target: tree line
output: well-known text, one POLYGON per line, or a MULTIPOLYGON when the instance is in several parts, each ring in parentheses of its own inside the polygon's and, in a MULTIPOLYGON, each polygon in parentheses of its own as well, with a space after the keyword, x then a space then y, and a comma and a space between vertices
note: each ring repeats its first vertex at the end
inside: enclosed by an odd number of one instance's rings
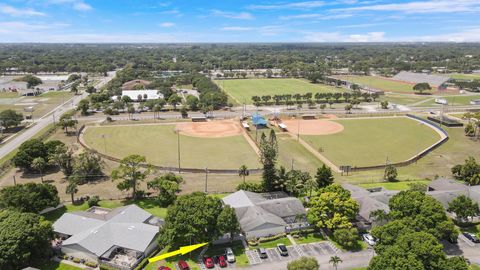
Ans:
POLYGON ((376 101, 379 97, 379 93, 372 93, 356 91, 350 92, 340 92, 314 93, 316 94, 311 93, 299 94, 301 93, 293 94, 285 94, 257 96, 252 96, 252 101, 255 106, 268 105, 299 105, 306 104, 313 106, 316 104, 329 104, 330 106, 336 103, 343 103, 341 102, 350 103, 353 105, 359 105, 362 101, 365 102, 376 101))

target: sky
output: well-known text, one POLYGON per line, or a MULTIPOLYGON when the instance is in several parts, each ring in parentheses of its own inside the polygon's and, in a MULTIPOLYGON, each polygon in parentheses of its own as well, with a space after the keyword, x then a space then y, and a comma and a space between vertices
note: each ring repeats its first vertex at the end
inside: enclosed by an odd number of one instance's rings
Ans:
POLYGON ((325 0, 319 1, 253 0, 211 0, 173 1, 101 0, 0 0, 0 42, 92 43, 152 43, 211 42, 434 42, 480 42, 480 0, 402 0, 385 1, 381 0, 325 0))

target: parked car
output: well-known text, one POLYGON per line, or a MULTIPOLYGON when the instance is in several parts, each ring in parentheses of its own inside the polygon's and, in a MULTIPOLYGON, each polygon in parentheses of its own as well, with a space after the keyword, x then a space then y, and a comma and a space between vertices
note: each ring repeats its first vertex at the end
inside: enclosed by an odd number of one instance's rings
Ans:
POLYGON ((226 248, 225 250, 225 254, 228 262, 231 263, 235 262, 235 256, 232 249, 230 248, 226 248))
POLYGON ((161 266, 156 270, 171 270, 171 268, 165 266, 161 266))
POLYGON ((214 262, 212 258, 210 257, 204 257, 204 261, 205 267, 211 269, 209 268, 214 268, 215 266, 214 267, 214 262))
POLYGON ((463 232, 463 235, 468 239, 474 243, 480 243, 480 239, 475 235, 471 233, 467 232, 463 232))
POLYGON ((281 256, 288 256, 288 251, 287 247, 283 244, 277 244, 277 249, 279 252, 281 256))
POLYGON ((369 234, 363 234, 362 237, 365 242, 371 246, 373 246, 377 243, 376 242, 373 236, 369 234))
POLYGON ((182 270, 190 270, 189 265, 184 261, 179 261, 178 264, 179 269, 182 270))
POLYGON ((263 259, 267 258, 268 256, 266 250, 263 248, 257 248, 257 252, 260 258, 263 259))
POLYGON ((227 265, 226 257, 222 255, 221 255, 219 256, 218 257, 218 262, 219 266, 223 268, 228 266, 227 265))

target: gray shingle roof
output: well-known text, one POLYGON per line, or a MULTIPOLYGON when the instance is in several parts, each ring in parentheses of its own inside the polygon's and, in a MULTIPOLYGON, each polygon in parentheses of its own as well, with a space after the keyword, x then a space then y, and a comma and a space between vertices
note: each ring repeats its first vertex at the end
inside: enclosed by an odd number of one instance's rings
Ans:
POLYGON ((299 215, 307 213, 306 212, 301 202, 296 198, 291 197, 268 200, 260 194, 246 191, 238 191, 223 198, 223 202, 235 209, 236 214, 243 231, 247 232, 257 229, 264 228, 267 226, 280 226, 284 227, 288 225, 283 218, 299 215))
POLYGON ((107 251, 113 246, 118 246, 139 251, 144 252, 160 230, 157 226, 150 225, 143 223, 153 215, 135 205, 130 205, 115 209, 105 215, 95 217, 95 214, 87 212, 82 212, 66 213, 58 220, 53 225, 55 232, 70 235, 72 236, 62 243, 63 246, 73 246, 78 245, 94 254, 100 256, 107 251))

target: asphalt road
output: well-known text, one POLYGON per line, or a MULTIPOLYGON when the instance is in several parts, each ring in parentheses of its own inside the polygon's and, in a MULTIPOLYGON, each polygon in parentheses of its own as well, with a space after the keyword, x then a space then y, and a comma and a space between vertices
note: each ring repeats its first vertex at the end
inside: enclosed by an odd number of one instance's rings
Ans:
MULTIPOLYGON (((24 142, 28 140, 47 126, 55 121, 58 121, 59 117, 64 113, 72 109, 84 98, 89 95, 85 91, 82 95, 78 95, 73 97, 57 107, 40 118, 35 120, 35 124, 26 130, 17 135, 7 142, 0 147, 0 159, 1 159, 20 146, 24 142)), ((109 72, 108 78, 106 77, 96 85, 97 89, 101 87, 107 83, 113 78, 115 77, 116 72, 109 72)))

